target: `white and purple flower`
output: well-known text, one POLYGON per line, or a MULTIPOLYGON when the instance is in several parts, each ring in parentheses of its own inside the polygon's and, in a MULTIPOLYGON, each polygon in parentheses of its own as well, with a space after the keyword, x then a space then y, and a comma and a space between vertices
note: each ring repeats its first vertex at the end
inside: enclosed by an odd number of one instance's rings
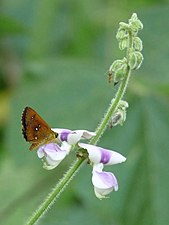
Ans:
POLYGON ((95 164, 103 163, 105 165, 111 165, 120 163, 125 161, 127 159, 119 153, 115 151, 105 149, 98 146, 82 143, 78 143, 79 147, 86 149, 89 155, 89 158, 92 163, 95 164))
POLYGON ((73 130, 73 131, 68 129, 54 128, 51 129, 55 132, 58 133, 58 138, 61 142, 65 142, 64 141, 71 145, 77 144, 81 139, 89 139, 96 135, 94 132, 92 132, 85 130, 73 130))
POLYGON ((94 132, 90 132, 86 130, 77 130, 73 131, 66 129, 54 129, 56 128, 52 129, 52 130, 58 133, 58 139, 60 140, 61 144, 62 145, 60 145, 56 143, 51 143, 40 146, 37 152, 38 157, 42 159, 43 163, 43 167, 48 170, 54 169, 54 168, 58 166, 63 159, 68 155, 71 149, 72 145, 74 145, 79 142, 80 139, 89 139, 94 136, 95 136, 95 133, 94 132))
POLYGON ((43 145, 38 149, 37 153, 38 157, 42 159, 43 163, 43 167, 48 170, 49 170, 53 169, 59 165, 61 161, 65 158, 68 153, 69 155, 70 150, 70 146, 69 146, 65 144, 60 147, 58 144, 54 143, 50 143, 48 144, 43 145), (63 147, 64 146, 66 147, 63 147))
POLYGON ((49 170, 53 169, 58 166, 63 159, 68 155, 72 147, 72 145, 76 145, 78 142, 78 146, 86 150, 88 154, 88 158, 90 163, 93 167, 92 174, 92 182, 94 187, 94 191, 97 198, 101 199, 104 198, 114 190, 117 191, 118 189, 118 183, 116 178, 114 174, 110 172, 103 171, 104 166, 108 165, 112 165, 124 162, 127 159, 119 153, 115 151, 113 151, 96 146, 88 144, 83 143, 79 143, 80 140, 85 139, 89 139, 96 135, 94 132, 90 132, 86 130, 71 130, 67 129, 53 128, 52 130, 58 133, 58 137, 59 143, 52 143, 46 144, 40 147, 37 152, 38 157, 42 159, 44 168, 49 170))
POLYGON ((119 153, 114 151, 109 150, 99 147, 88 144, 80 143, 77 145, 82 148, 87 150, 89 159, 92 165, 93 165, 92 178, 92 182, 94 186, 94 191, 96 196, 100 199, 104 198, 110 193, 114 190, 117 191, 118 189, 118 183, 116 178, 114 174, 110 172, 107 172, 103 171, 104 164, 105 165, 111 165, 121 163, 123 162, 127 159, 119 153))
POLYGON ((106 172, 102 171, 103 167, 103 164, 98 164, 98 165, 93 167, 92 178, 92 182, 94 186, 94 190, 96 197, 100 199, 104 198, 114 190, 117 191, 118 189, 118 183, 116 178, 114 174, 110 172, 106 172))

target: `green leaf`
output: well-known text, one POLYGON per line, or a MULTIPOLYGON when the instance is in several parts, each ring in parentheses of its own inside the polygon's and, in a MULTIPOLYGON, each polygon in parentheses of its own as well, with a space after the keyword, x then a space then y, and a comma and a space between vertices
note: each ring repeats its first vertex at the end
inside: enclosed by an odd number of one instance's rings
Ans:
POLYGON ((0 35, 3 36, 7 36, 11 35, 22 34, 26 32, 26 29, 21 22, 11 17, 3 16, 1 14, 0 19, 0 35))

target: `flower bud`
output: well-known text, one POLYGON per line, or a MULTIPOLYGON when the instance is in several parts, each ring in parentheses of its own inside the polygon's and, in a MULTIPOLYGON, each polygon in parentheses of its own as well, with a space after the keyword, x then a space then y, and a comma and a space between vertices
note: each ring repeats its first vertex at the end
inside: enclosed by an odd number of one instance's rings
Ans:
POLYGON ((121 67, 116 70, 114 74, 114 81, 115 83, 118 82, 123 79, 124 76, 126 72, 127 68, 127 64, 122 64, 121 67))
POLYGON ((139 30, 143 29, 143 24, 142 23, 138 18, 135 22, 135 25, 138 29, 139 30))
MULTIPOLYGON (((123 125, 124 121, 125 123, 126 117, 126 108, 128 108, 128 102, 121 100, 118 105, 117 109, 114 114, 113 114, 111 119, 110 122, 110 128, 115 126, 119 124, 122 125, 123 125)), ((114 101, 114 100, 115 99, 111 100, 114 101)))
POLYGON ((133 39, 133 43, 134 49, 138 51, 142 51, 143 48, 142 41, 139 37, 134 37, 133 39))
POLYGON ((119 28, 117 34, 116 35, 116 39, 119 40, 120 40, 127 37, 128 35, 125 29, 121 28, 119 28))
POLYGON ((128 63, 131 69, 135 69, 137 64, 137 57, 134 50, 130 50, 129 55, 129 62, 128 63))
POLYGON ((114 72, 118 69, 120 68, 123 63, 124 59, 122 60, 115 60, 112 64, 109 69, 109 71, 113 71, 114 72))
POLYGON ((142 30, 142 27, 140 23, 141 22, 136 21, 134 22, 132 22, 129 26, 132 32, 133 31, 135 33, 137 33, 141 28, 142 30))
POLYGON ((142 63, 143 59, 143 55, 138 51, 134 51, 130 53, 129 60, 129 64, 130 68, 134 70, 139 69, 142 63))
POLYGON ((140 68, 141 64, 142 64, 143 60, 144 59, 142 54, 138 51, 135 52, 135 53, 137 60, 137 62, 135 68, 134 67, 135 70, 140 68))
POLYGON ((133 22, 132 24, 131 22, 130 27, 129 25, 131 32, 132 30, 133 36, 136 35, 137 35, 138 31, 138 29, 133 22))
POLYGON ((119 48, 120 50, 124 50, 128 45, 128 38, 124 38, 120 40, 119 43, 119 48))
POLYGON ((129 107, 129 105, 127 101, 121 100, 120 101, 118 105, 118 108, 125 108, 125 109, 129 107))
POLYGON ((132 31, 137 33, 139 30, 143 29, 143 24, 142 23, 138 18, 136 13, 133 13, 131 18, 129 20, 129 26, 132 31))
POLYGON ((126 110, 118 109, 114 114, 111 119, 110 124, 111 127, 113 127, 120 124, 122 126, 126 119, 126 110))
POLYGON ((124 22, 120 22, 119 24, 121 30, 122 29, 128 30, 129 26, 128 24, 124 22))
POLYGON ((138 19, 136 12, 135 14, 134 12, 129 20, 129 22, 132 22, 138 19))

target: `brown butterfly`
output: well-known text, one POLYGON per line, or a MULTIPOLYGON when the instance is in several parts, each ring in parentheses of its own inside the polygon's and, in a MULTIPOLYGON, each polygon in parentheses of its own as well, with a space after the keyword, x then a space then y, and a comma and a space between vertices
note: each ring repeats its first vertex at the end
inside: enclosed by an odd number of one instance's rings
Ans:
POLYGON ((22 115, 22 132, 24 137, 26 141, 30 143, 31 145, 29 149, 32 150, 39 147, 41 145, 56 141, 56 139, 58 135, 58 133, 54 132, 44 120, 40 117, 36 111, 29 107, 26 107, 23 112, 22 115))

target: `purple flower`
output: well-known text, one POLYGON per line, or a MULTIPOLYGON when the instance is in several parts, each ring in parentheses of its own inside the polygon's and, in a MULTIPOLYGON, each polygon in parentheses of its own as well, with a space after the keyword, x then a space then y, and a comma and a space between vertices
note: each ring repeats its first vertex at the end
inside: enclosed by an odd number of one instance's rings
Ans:
POLYGON ((37 153, 38 157, 42 159, 44 168, 49 170, 54 168, 59 165, 59 164, 69 153, 73 145, 78 144, 80 148, 86 149, 88 153, 88 157, 90 161, 91 165, 93 165, 92 177, 92 181, 94 188, 95 195, 100 199, 104 198, 114 190, 117 191, 118 189, 118 183, 116 178, 114 174, 110 172, 103 171, 103 167, 106 165, 111 165, 121 163, 127 159, 119 153, 115 151, 113 151, 96 146, 88 144, 82 143, 77 143, 82 139, 89 139, 97 134, 93 133, 95 132, 90 132, 86 130, 77 130, 71 131, 73 130, 65 129, 53 128, 52 130, 58 133, 59 144, 54 143, 50 143, 42 146, 38 149, 37 153))
POLYGON ((58 138, 61 142, 66 141, 68 144, 73 145, 77 143, 82 139, 89 139, 96 135, 94 132, 92 132, 85 130, 73 130, 73 131, 68 129, 54 128, 52 128, 52 130, 58 133, 58 138))
POLYGON ((48 170, 54 169, 55 167, 59 165, 59 164, 65 157, 69 152, 70 150, 70 146, 66 146, 65 144, 64 148, 62 145, 62 148, 58 145, 55 143, 48 143, 50 144, 46 144, 40 147, 39 148, 37 152, 38 157, 43 159, 43 167, 48 170))
POLYGON ((96 146, 88 144, 82 143, 77 144, 82 148, 86 149, 89 155, 89 157, 90 161, 94 164, 97 164, 102 163, 106 165, 111 165, 120 163, 125 161, 127 159, 119 153, 115 151, 109 150, 96 146))
POLYGON ((92 182, 94 186, 94 190, 96 197, 100 199, 104 198, 114 190, 117 191, 118 189, 118 183, 116 178, 114 174, 110 172, 106 172, 102 171, 103 167, 103 164, 98 164, 98 165, 93 167, 92 178, 92 182))
POLYGON ((95 134, 94 132, 90 132, 86 130, 76 130, 72 131, 67 129, 59 129, 55 128, 51 130, 53 130, 59 134, 57 138, 61 141, 60 142, 59 144, 53 143, 51 143, 40 146, 37 152, 38 157, 42 159, 43 163, 43 167, 48 170, 54 169, 55 167, 59 165, 59 164, 69 153, 71 149, 72 145, 76 144, 80 139, 89 139, 93 136, 95 136, 95 134))
POLYGON ((116 178, 114 174, 110 172, 107 172, 103 171, 104 164, 105 165, 111 165, 121 163, 123 162, 127 159, 119 153, 114 151, 109 150, 96 146, 88 144, 80 143, 78 143, 79 147, 86 149, 88 153, 88 157, 90 161, 93 166, 92 179, 92 183, 93 183, 95 195, 100 199, 104 198, 110 193, 114 190, 117 191, 118 189, 118 183, 116 178))

